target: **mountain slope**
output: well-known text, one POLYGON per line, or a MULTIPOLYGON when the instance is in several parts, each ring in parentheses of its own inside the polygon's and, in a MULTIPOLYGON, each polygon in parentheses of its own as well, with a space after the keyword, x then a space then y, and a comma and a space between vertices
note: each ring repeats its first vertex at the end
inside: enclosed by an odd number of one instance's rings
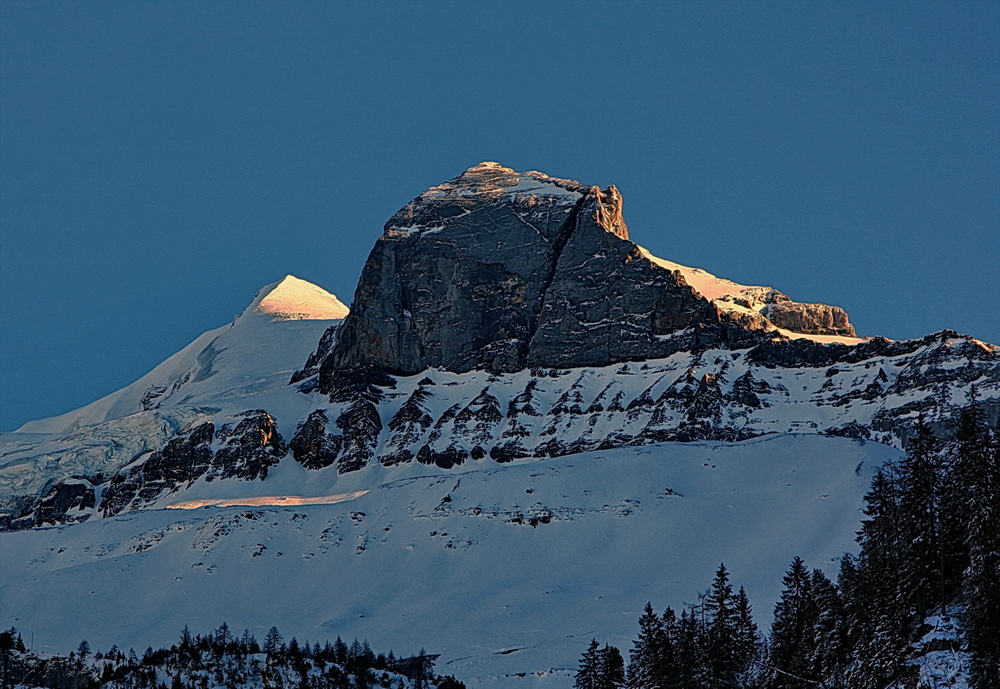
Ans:
POLYGON ((207 332, 132 384, 89 405, 63 415, 28 423, 16 432, 0 435, 0 510, 18 515, 64 480, 75 476, 90 481, 109 477, 142 453, 154 450, 198 421, 220 413, 240 413, 252 405, 265 406, 292 424, 307 402, 285 392, 289 376, 304 360, 324 331, 347 311, 334 296, 309 283, 290 276, 261 289, 244 312, 230 324, 207 332))
POLYGON ((234 629, 250 628, 260 638, 271 624, 300 639, 367 637, 381 646, 443 653, 438 669, 478 687, 504 686, 503 675, 562 672, 527 686, 565 686, 567 673, 591 636, 608 634, 607 640, 627 648, 640 607, 649 599, 658 607, 692 600, 722 560, 757 603, 758 619, 765 620, 785 566, 795 553, 834 574, 834 559, 852 546, 862 497, 873 469, 899 452, 877 443, 798 434, 737 443, 663 444, 497 466, 483 463, 456 472, 418 465, 338 476, 333 468, 307 473, 287 457, 264 483, 222 486, 219 482, 196 482, 184 499, 271 495, 272 506, 161 509, 177 498, 165 499, 156 508, 76 525, 4 534, 3 625, 34 632, 36 648, 72 648, 84 637, 96 648, 116 644, 139 648, 173 638, 181 627, 211 628, 225 621, 234 629), (283 507, 273 496, 337 494, 360 490, 369 492, 338 504, 283 507))
POLYGON ((93 425, 162 406, 170 400, 170 405, 193 404, 201 400, 224 395, 251 394, 258 381, 247 387, 246 380, 258 376, 281 376, 288 366, 300 363, 302 343, 315 341, 314 331, 323 326, 308 321, 329 321, 343 319, 350 310, 333 295, 315 285, 290 275, 260 289, 246 309, 228 325, 208 331, 135 382, 82 408, 58 416, 26 423, 16 431, 22 433, 70 433, 84 426, 93 425))

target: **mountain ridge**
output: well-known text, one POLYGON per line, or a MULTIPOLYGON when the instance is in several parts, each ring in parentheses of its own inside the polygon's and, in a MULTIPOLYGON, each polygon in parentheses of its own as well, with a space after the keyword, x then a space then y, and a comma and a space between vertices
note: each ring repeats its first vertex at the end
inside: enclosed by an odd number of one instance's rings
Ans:
POLYGON ((843 309, 792 302, 775 288, 742 285, 653 256, 629 239, 617 190, 482 164, 425 192, 389 220, 364 270, 351 310, 321 289, 291 276, 262 289, 233 323, 208 332, 129 387, 79 410, 0 435, 0 529, 6 558, 0 584, 5 605, 0 625, 36 626, 60 641, 125 624, 127 643, 160 644, 182 626, 277 624, 300 637, 365 636, 399 647, 428 642, 413 630, 432 629, 446 669, 485 687, 564 686, 582 647, 598 627, 624 645, 643 600, 676 600, 702 585, 722 560, 757 600, 775 600, 782 567, 795 554, 825 568, 854 543, 864 491, 878 466, 899 459, 920 417, 944 433, 973 396, 993 426, 1000 420, 1000 347, 946 330, 913 340, 856 337, 843 309))
POLYGON ((975 385, 991 418, 1000 417, 1000 349, 948 331, 906 342, 854 337, 845 313, 833 306, 796 304, 773 288, 743 285, 656 257, 631 241, 621 213, 622 197, 613 186, 603 190, 536 172, 518 173, 497 163, 483 163, 442 184, 432 186, 389 219, 362 274, 352 311, 324 290, 292 276, 262 288, 234 323, 209 332, 135 383, 75 412, 28 424, 5 437, 5 461, 0 467, 0 505, 12 529, 59 520, 74 508, 73 521, 149 506, 201 475, 263 477, 285 452, 313 472, 332 466, 342 475, 376 464, 388 467, 414 462, 448 469, 485 458, 500 463, 666 441, 741 440, 767 434, 805 431, 865 438, 903 447, 918 413, 944 429, 975 385), (617 310, 619 332, 631 328, 661 349, 618 350, 627 360, 582 367, 574 357, 602 337, 571 324, 580 322, 565 303, 581 302, 570 283, 582 281, 596 308, 617 310), (826 320, 833 334, 795 333, 767 319, 781 306, 826 320), (513 248, 499 257, 514 262, 506 275, 514 283, 476 301, 498 276, 496 264, 480 277, 474 275, 507 239, 513 248), (454 326, 435 304, 457 318, 465 308, 479 309, 461 332, 474 335, 484 317, 492 323, 488 338, 447 341, 454 326), (674 301, 660 310, 678 321, 662 336, 643 305, 662 297, 674 301), (517 263, 526 251, 518 241, 541 242, 551 249, 542 262, 517 263), (561 312, 549 324, 571 323, 567 332, 537 327, 547 312, 561 312), (381 357, 413 356, 407 376, 381 357), (540 365, 536 346, 556 354, 553 367, 540 365), (622 275, 632 264, 653 286, 622 275), (428 329, 405 333, 400 324, 422 320, 428 329), (434 351, 416 340, 441 335, 434 351), (586 273, 589 256, 606 267, 586 273), (573 269, 556 269, 567 254, 573 269), (437 366, 419 358, 435 351, 437 366), (425 293, 418 305, 405 295, 425 293), (629 295, 639 295, 624 307, 616 306, 629 295), (456 269, 470 280, 455 282, 456 269), (509 328, 520 329, 514 345, 509 328))

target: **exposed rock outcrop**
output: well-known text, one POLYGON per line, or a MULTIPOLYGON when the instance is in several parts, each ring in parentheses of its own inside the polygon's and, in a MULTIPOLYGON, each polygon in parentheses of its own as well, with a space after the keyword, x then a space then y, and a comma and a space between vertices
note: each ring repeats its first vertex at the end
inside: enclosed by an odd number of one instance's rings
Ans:
MULTIPOLYGON (((533 366, 557 367, 589 366, 666 356, 679 350, 719 345, 747 347, 765 337, 759 328, 740 323, 688 286, 681 274, 655 264, 630 240, 622 214, 622 197, 614 186, 602 189, 533 172, 519 173, 494 163, 482 163, 444 184, 429 189, 389 219, 364 268, 352 307, 335 340, 326 338, 320 349, 329 351, 320 368, 343 370, 373 367, 408 375, 435 367, 458 372, 480 369, 507 373, 533 366)), ((295 380, 316 369, 319 349, 295 380)), ((320 375, 319 390, 328 392, 320 375)))
POLYGON ((165 493, 203 477, 207 480, 235 478, 246 480, 264 480, 269 468, 278 463, 288 450, 277 429, 274 418, 264 410, 250 410, 239 415, 245 417, 234 425, 226 424, 218 428, 213 423, 204 423, 171 440, 162 448, 116 474, 105 489, 99 509, 106 517, 150 503, 165 493))
POLYGON ((93 515, 96 500, 95 487, 88 479, 72 478, 57 484, 39 501, 29 513, 6 523, 0 523, 0 531, 25 529, 48 525, 71 524, 85 521, 93 515))
POLYGON ((775 302, 764 309, 763 314, 777 326, 798 333, 856 337, 856 332, 853 326, 849 323, 847 314, 842 308, 823 304, 810 304, 793 302, 786 297, 785 300, 775 302))
POLYGON ((306 421, 298 429, 289 444, 290 449, 296 461, 307 469, 320 469, 331 465, 335 462, 342 445, 342 437, 325 432, 330 420, 322 409, 311 411, 306 421))

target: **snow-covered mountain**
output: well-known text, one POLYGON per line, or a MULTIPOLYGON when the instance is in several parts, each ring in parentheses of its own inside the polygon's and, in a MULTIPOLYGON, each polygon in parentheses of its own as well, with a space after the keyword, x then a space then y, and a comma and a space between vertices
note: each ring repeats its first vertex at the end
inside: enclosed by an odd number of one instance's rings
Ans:
POLYGON ((908 342, 858 337, 842 308, 794 302, 774 288, 742 285, 653 256, 629 239, 618 191, 482 163, 421 195, 389 220, 363 271, 351 311, 323 289, 291 276, 262 289, 235 322, 204 334, 138 381, 86 407, 0 435, 0 521, 2 548, 0 626, 18 625, 58 651, 78 644, 163 644, 184 626, 249 628, 260 635, 273 624, 300 638, 369 637, 381 647, 442 652, 443 671, 481 686, 503 686, 508 675, 558 687, 592 635, 626 647, 642 603, 678 605, 704 587, 721 560, 767 615, 783 570, 794 554, 825 568, 852 545, 863 494, 874 469, 899 455, 919 413, 944 430, 974 390, 994 424, 1000 414, 1000 348, 947 330, 908 342))
POLYGON ((301 364, 304 349, 316 340, 314 333, 345 317, 350 310, 333 295, 310 283, 289 275, 280 281, 266 286, 259 290, 245 310, 228 325, 208 331, 135 382, 80 409, 59 416, 25 423, 17 433, 70 433, 82 427, 99 424, 138 412, 165 406, 192 406, 203 400, 219 397, 250 397, 256 390, 285 382, 286 373, 301 364))

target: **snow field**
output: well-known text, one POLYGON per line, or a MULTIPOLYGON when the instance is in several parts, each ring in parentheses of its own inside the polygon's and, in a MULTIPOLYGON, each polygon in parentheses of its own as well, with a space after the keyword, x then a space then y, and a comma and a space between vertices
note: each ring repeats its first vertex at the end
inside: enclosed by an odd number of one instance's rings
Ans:
MULTIPOLYGON (((759 623, 767 625, 784 570, 794 554, 836 576, 836 558, 853 547, 863 496, 873 470, 899 452, 875 443, 806 435, 787 435, 736 443, 663 444, 498 465, 481 464, 450 471, 411 465, 358 498, 336 504, 287 507, 211 507, 192 510, 150 510, 77 525, 4 534, 0 625, 34 633, 37 650, 67 651, 86 638, 95 650, 115 644, 138 648, 171 642, 186 623, 194 630, 215 628, 225 620, 236 631, 247 627, 260 638, 272 624, 302 640, 367 638, 378 647, 409 654, 423 648, 442 655, 437 669, 478 687, 563 686, 592 635, 628 651, 643 604, 679 607, 707 587, 719 562, 725 561, 735 584, 747 586, 759 623)), ((277 468, 275 485, 295 485, 299 467, 288 458, 277 468)), ((208 495, 209 485, 197 485, 188 493, 208 495)), ((315 473, 314 488, 332 470, 315 473)), ((342 492, 349 482, 326 480, 342 492)))

